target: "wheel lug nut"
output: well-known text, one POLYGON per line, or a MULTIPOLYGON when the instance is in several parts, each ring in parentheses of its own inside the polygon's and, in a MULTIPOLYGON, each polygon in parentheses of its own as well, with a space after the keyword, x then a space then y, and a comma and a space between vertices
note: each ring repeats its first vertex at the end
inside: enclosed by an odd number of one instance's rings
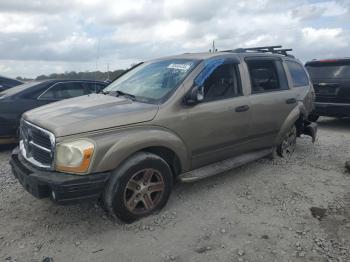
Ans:
POLYGON ((139 190, 142 188, 139 186, 137 186, 136 189, 139 190))

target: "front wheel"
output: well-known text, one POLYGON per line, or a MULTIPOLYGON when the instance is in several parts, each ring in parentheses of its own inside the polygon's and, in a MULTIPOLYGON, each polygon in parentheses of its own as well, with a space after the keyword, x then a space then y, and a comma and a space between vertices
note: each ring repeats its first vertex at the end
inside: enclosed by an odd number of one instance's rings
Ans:
POLYGON ((277 147, 277 151, 278 155, 284 158, 286 158, 288 157, 294 152, 296 145, 297 131, 295 126, 293 126, 287 133, 284 137, 283 141, 277 147))
POLYGON ((139 152, 132 156, 117 169, 112 176, 106 188, 104 195, 104 202, 105 206, 111 215, 115 216, 125 222, 130 223, 140 218, 148 215, 161 208, 167 203, 172 189, 173 179, 171 170, 167 162, 160 157, 151 153, 145 152, 139 152))

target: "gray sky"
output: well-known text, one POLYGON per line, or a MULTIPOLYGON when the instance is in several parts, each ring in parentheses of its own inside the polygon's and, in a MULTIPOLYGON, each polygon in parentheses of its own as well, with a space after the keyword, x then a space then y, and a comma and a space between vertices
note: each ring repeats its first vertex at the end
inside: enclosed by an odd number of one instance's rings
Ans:
POLYGON ((0 0, 0 74, 10 76, 34 77, 41 74, 60 73, 67 71, 88 71, 95 70, 98 56, 97 69, 105 71, 108 62, 111 70, 129 67, 133 63, 153 58, 187 52, 207 51, 211 46, 212 39, 216 41, 216 45, 219 50, 240 47, 281 44, 294 49, 294 54, 304 61, 314 58, 324 58, 338 56, 350 56, 350 0, 325 1, 305 0, 288 1, 284 0, 237 0, 137 0, 129 1, 107 0, 103 1, 95 0, 45 0, 0 0))

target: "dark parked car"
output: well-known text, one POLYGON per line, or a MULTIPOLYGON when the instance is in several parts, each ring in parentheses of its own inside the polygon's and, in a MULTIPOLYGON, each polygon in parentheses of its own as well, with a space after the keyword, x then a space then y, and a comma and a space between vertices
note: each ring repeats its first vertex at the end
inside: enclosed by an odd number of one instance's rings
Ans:
POLYGON ((1 76, 0 77, 0 92, 10 88, 13 87, 23 84, 24 83, 18 80, 9 78, 1 76))
POLYGON ((54 102, 65 99, 93 93, 97 93, 104 89, 108 84, 104 82, 83 80, 48 80, 44 81, 36 81, 24 84, 4 91, 0 93, 0 144, 12 143, 16 142, 18 133, 19 121, 23 113, 29 110, 54 102))
POLYGON ((344 117, 350 117, 350 58, 343 58, 339 59, 315 60, 306 63, 306 67, 311 77, 316 94, 315 111, 310 116, 310 121, 317 121, 319 116, 344 117))

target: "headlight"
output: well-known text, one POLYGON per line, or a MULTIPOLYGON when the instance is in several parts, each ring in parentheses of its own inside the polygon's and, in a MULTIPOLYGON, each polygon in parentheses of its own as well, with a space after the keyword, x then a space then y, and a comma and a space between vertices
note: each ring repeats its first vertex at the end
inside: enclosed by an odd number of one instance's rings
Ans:
POLYGON ((61 171, 72 173, 83 173, 87 171, 89 167, 93 155, 94 149, 94 144, 88 141, 84 140, 76 140, 78 141, 66 142, 61 143, 56 146, 56 170, 61 171))

